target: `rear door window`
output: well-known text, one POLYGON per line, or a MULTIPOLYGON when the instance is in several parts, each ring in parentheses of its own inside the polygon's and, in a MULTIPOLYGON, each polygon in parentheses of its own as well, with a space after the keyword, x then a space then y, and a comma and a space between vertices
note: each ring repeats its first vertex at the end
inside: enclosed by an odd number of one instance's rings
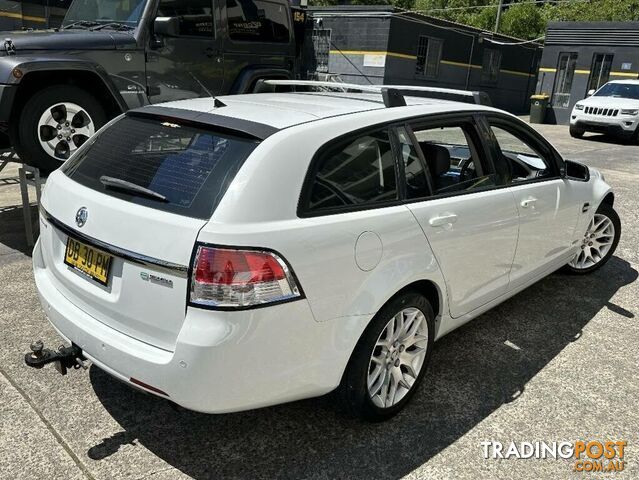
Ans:
POLYGON ((479 143, 473 126, 467 122, 461 122, 457 124, 452 123, 439 127, 431 126, 423 127, 417 126, 413 127, 413 131, 431 176, 434 195, 447 195, 484 189, 494 187, 496 183, 495 175, 480 153, 479 143))
POLYGON ((206 219, 210 217, 245 160, 258 145, 258 141, 185 124, 175 123, 161 119, 125 116, 91 140, 92 144, 85 150, 80 152, 62 167, 63 172, 74 181, 105 194, 137 204, 190 217, 206 219), (130 188, 118 188, 113 179, 147 189, 160 196, 133 193, 130 188), (104 177, 111 180, 106 185, 104 177))

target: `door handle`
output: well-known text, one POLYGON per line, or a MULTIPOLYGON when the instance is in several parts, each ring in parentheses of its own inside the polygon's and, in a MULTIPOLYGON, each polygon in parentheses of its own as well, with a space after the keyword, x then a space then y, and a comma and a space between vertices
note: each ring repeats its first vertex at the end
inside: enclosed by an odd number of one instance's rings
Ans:
POLYGON ((531 206, 535 207, 534 206, 537 201, 537 198, 533 197, 528 197, 524 199, 523 199, 520 204, 522 208, 527 208, 531 206))
POLYGON ((433 227, 437 227, 452 224, 456 222, 458 218, 456 214, 452 213, 446 213, 430 218, 428 223, 433 227))

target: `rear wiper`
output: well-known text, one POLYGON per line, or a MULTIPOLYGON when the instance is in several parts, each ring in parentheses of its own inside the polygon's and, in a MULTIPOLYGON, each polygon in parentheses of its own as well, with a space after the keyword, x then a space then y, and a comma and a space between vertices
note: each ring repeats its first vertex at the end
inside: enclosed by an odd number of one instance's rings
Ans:
POLYGON ((159 193, 136 184, 125 180, 103 175, 99 180, 105 187, 117 189, 142 196, 145 196, 149 198, 163 202, 168 202, 168 198, 159 193))
POLYGON ((97 26, 101 25, 100 22, 94 21, 83 20, 79 20, 69 24, 62 27, 62 29, 83 28, 88 28, 97 26))
POLYGON ((90 29, 91 31, 95 31, 100 30, 106 28, 110 28, 114 30, 121 31, 128 31, 133 30, 136 28, 134 27, 123 23, 113 22, 108 22, 110 23, 101 24, 90 29))

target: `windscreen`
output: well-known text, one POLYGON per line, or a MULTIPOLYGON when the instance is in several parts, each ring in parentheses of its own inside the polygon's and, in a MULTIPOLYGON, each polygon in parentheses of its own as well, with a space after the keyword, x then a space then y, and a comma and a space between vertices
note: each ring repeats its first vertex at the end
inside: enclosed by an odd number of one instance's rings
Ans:
POLYGON ((258 145, 258 141, 152 117, 124 116, 91 140, 91 145, 79 152, 62 166, 62 171, 70 178, 83 185, 105 194, 137 204, 190 217, 209 219, 243 162, 258 145))
POLYGON ((133 27, 137 26, 144 9, 147 0, 74 0, 68 10, 62 25, 64 27, 68 26, 76 22, 86 21, 87 22, 95 22, 103 24, 114 22, 121 23, 133 27))
POLYGON ((612 97, 627 98, 639 100, 639 84, 621 83, 608 83, 599 89, 594 95, 595 96, 612 97))

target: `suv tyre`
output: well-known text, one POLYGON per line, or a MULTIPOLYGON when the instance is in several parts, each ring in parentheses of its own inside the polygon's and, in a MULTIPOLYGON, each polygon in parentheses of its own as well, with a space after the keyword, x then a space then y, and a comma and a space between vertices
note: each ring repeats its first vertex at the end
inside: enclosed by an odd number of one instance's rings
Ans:
POLYGON ((576 138, 582 138, 585 132, 585 130, 571 125, 569 128, 569 132, 571 137, 576 138))
POLYGON ((12 143, 23 162, 40 169, 46 175, 61 166, 64 161, 96 131, 106 123, 107 119, 104 109, 100 103, 93 95, 75 86, 56 85, 37 92, 26 102, 17 122, 17 132, 13 132, 17 140, 12 143))

